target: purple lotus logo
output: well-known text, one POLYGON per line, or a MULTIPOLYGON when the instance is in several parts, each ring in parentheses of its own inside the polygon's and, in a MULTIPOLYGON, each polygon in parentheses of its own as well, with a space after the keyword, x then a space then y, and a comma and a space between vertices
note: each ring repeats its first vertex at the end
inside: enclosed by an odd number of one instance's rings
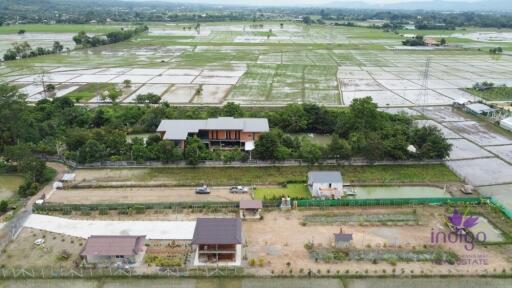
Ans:
POLYGON ((476 216, 472 216, 466 217, 460 213, 458 209, 456 208, 455 207, 453 214, 450 216, 448 216, 448 219, 453 226, 457 230, 469 229, 477 225, 478 222, 477 222, 479 218, 476 216))
POLYGON ((467 212, 464 215, 460 213, 458 209, 455 208, 452 215, 448 216, 448 220, 447 223, 451 231, 447 233, 444 231, 437 231, 433 228, 430 236, 432 244, 437 244, 441 243, 445 244, 449 243, 454 244, 458 243, 463 244, 465 249, 469 251, 473 250, 475 245, 475 239, 479 242, 486 242, 486 234, 482 231, 474 233, 471 229, 477 225, 479 217, 475 216, 466 216, 467 212))

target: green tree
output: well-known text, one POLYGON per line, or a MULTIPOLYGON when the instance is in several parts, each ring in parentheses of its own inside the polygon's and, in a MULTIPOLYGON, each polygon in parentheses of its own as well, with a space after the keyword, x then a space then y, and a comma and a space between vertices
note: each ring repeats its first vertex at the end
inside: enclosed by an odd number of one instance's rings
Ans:
POLYGON ((115 87, 108 87, 101 95, 101 99, 104 100, 108 99, 113 103, 115 104, 118 98, 122 96, 122 91, 119 89, 115 87))
POLYGON ((352 154, 352 152, 351 148, 349 144, 346 140, 342 139, 340 139, 337 135, 333 135, 330 143, 328 147, 327 148, 327 153, 328 157, 334 159, 338 160, 345 159, 350 159, 352 154))
POLYGON ((8 210, 8 202, 7 200, 4 200, 0 201, 0 212, 3 213, 7 212, 8 210))
POLYGON ((95 162, 103 160, 106 154, 106 150, 105 146, 99 143, 98 141, 91 139, 86 142, 85 145, 80 148, 78 154, 79 158, 78 159, 80 163, 88 163, 95 162))
POLYGON ((18 163, 18 172, 25 174, 27 178, 31 180, 31 182, 40 183, 44 182, 46 166, 45 162, 41 160, 34 157, 29 157, 22 160, 18 163))
POLYGON ((309 124, 309 119, 308 115, 304 110, 302 105, 298 104, 289 104, 282 109, 278 115, 276 115, 277 119, 277 124, 279 128, 286 132, 293 133, 304 132, 307 128, 309 124))
POLYGON ((195 136, 194 137, 188 138, 186 144, 184 151, 184 157, 189 165, 198 165, 200 161, 205 159, 205 154, 207 153, 207 149, 204 143, 202 143, 201 139, 200 139, 195 136))
POLYGON ((310 164, 314 164, 321 160, 322 155, 323 153, 322 148, 318 145, 312 143, 309 139, 303 137, 299 153, 300 157, 308 163, 310 164))
POLYGON ((160 102, 160 96, 157 95, 153 93, 149 93, 145 94, 140 94, 136 96, 136 102, 140 104, 148 104, 146 103, 156 104, 160 102))
POLYGON ((350 121, 352 131, 374 131, 379 130, 382 126, 383 121, 381 116, 382 112, 378 111, 378 106, 373 102, 371 97, 362 98, 354 99, 349 107, 350 121))
POLYGON ((452 146, 443 136, 441 131, 437 127, 433 126, 424 126, 426 127, 417 128, 413 129, 411 139, 413 145, 418 148, 416 153, 418 158, 425 159, 444 159, 448 157, 452 148, 452 146))
POLYGON ((244 112, 240 105, 232 102, 227 102, 222 108, 221 114, 225 117, 242 117, 244 116, 244 112))

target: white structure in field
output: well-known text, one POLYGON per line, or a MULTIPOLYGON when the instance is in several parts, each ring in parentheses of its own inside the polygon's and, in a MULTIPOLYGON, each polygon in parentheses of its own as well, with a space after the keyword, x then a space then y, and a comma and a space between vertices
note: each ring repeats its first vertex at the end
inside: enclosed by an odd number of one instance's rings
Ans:
POLYGON ((512 117, 507 117, 509 118, 506 118, 500 121, 500 125, 501 127, 510 131, 512 131, 512 117))
POLYGON ((343 191, 343 182, 341 173, 338 171, 310 171, 308 174, 308 186, 309 190, 313 197, 327 198, 336 199, 341 198, 343 191))

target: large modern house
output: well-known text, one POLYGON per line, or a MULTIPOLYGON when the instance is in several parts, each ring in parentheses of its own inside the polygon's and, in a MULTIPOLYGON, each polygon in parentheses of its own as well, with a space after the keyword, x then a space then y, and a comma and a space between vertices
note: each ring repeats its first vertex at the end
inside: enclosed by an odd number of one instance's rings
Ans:
POLYGON ((175 142, 177 146, 184 148, 187 138, 195 135, 211 148, 222 148, 226 149, 233 148, 252 150, 254 147, 254 141, 258 140, 261 133, 268 132, 269 128, 268 120, 264 118, 244 118, 220 117, 218 118, 211 118, 204 120, 162 120, 157 130, 163 139, 175 142))

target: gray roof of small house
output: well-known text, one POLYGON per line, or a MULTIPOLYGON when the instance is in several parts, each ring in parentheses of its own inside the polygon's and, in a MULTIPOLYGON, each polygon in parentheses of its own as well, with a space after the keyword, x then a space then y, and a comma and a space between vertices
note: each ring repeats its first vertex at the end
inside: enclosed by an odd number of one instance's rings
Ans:
POLYGON ((340 233, 336 233, 334 234, 335 238, 335 241, 338 242, 349 242, 353 240, 353 235, 351 234, 340 233))
POLYGON ((308 174, 308 184, 319 183, 342 183, 343 181, 341 173, 338 171, 310 171, 308 174))
POLYGON ((198 218, 196 224, 192 241, 192 244, 205 244, 209 245, 216 244, 242 244, 241 227, 241 220, 237 218, 198 218))
POLYGON ((170 140, 186 140, 189 133, 197 133, 201 130, 239 130, 245 132, 269 132, 269 126, 267 118, 244 118, 222 117, 217 118, 211 118, 204 120, 162 120, 157 129, 157 132, 165 132, 163 139, 170 140))

